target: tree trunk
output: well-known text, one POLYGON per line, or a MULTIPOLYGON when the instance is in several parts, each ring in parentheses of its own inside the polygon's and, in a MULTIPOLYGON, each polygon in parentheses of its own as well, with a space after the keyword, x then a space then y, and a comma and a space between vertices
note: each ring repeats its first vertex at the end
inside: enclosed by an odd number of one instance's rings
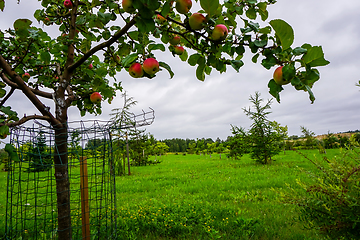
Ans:
POLYGON ((63 107, 57 106, 56 117, 61 123, 60 125, 52 126, 55 130, 55 151, 54 159, 55 169, 56 189, 57 197, 58 219, 58 239, 67 240, 72 239, 71 228, 71 219, 70 196, 70 185, 68 173, 68 145, 67 141, 68 137, 67 114, 67 108, 63 107))

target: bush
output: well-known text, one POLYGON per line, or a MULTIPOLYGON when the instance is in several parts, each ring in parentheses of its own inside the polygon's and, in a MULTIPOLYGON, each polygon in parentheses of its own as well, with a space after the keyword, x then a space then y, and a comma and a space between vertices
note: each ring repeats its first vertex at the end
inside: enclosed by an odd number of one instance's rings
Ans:
POLYGON ((294 190, 291 194, 287 195, 286 200, 291 203, 296 204, 301 214, 301 219, 305 222, 308 227, 317 229, 329 237, 335 239, 343 238, 350 239, 360 239, 360 151, 359 147, 354 147, 343 150, 340 156, 336 156, 330 159, 324 157, 320 160, 312 160, 305 156, 309 160, 316 166, 318 171, 309 173, 310 181, 297 181, 304 191, 300 193, 294 190))

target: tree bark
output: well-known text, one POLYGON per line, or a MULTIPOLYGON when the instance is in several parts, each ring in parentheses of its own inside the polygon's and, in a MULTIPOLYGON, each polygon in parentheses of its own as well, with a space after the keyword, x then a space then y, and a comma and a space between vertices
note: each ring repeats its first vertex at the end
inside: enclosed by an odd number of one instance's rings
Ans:
POLYGON ((72 239, 71 228, 70 188, 70 185, 68 173, 68 146, 67 141, 68 137, 67 114, 67 108, 57 106, 56 117, 60 120, 61 124, 53 126, 55 131, 55 153, 54 157, 55 171, 56 189, 57 197, 58 219, 58 239, 68 240, 72 239))

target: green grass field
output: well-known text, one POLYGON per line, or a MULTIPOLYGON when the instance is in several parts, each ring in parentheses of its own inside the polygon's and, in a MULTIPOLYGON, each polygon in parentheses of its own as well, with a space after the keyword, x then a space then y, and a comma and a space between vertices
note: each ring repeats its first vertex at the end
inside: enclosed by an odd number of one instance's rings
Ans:
MULTIPOLYGON (((287 192, 287 183, 296 189, 296 179, 307 180, 307 174, 300 169, 309 170, 315 169, 310 162, 295 152, 288 151, 275 157, 272 165, 258 165, 246 155, 240 160, 233 160, 217 155, 210 156, 171 154, 161 157, 162 163, 155 165, 131 168, 132 176, 116 177, 116 186, 118 230, 118 239, 283 239, 323 239, 318 233, 304 228, 302 223, 298 221, 298 215, 293 205, 282 204, 279 192, 287 192)), ((0 234, 5 230, 5 219, 6 179, 7 173, 0 171, 0 234)), ((321 155, 316 151, 307 150, 302 152, 308 156, 321 155)), ((337 154, 339 150, 328 150, 326 156, 330 157, 337 154)))

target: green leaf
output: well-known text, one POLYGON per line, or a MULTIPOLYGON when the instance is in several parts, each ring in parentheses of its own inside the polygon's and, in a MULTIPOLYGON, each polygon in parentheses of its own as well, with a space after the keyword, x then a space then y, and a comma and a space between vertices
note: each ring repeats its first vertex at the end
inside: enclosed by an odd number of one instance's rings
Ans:
POLYGON ((0 0, 0 10, 3 11, 5 6, 5 0, 0 0))
POLYGON ((308 85, 305 85, 305 87, 307 91, 309 94, 309 98, 311 101, 311 103, 314 103, 315 99, 315 97, 311 89, 308 85))
POLYGON ((170 76, 170 78, 173 78, 174 74, 172 70, 171 69, 171 68, 167 63, 163 62, 159 62, 159 66, 163 67, 164 68, 169 72, 170 76))
POLYGON ((43 52, 40 53, 40 58, 43 62, 44 61, 45 64, 49 64, 51 59, 51 56, 49 52, 47 51, 43 52))
POLYGON ((296 70, 293 64, 289 64, 285 65, 282 69, 283 77, 285 81, 289 82, 294 78, 296 74, 296 70))
POLYGON ((232 60, 231 62, 231 66, 238 72, 239 72, 239 70, 244 64, 242 60, 232 60))
POLYGON ((182 61, 186 61, 188 57, 188 54, 186 50, 184 50, 184 51, 179 57, 182 61))
POLYGON ((149 51, 156 50, 160 50, 164 52, 165 50, 165 46, 162 44, 150 44, 148 45, 148 49, 149 51))
POLYGON ((127 67, 137 59, 138 57, 137 53, 132 53, 134 54, 131 54, 127 56, 123 59, 122 60, 122 65, 125 67, 127 67))
POLYGON ((211 16, 216 14, 217 10, 219 6, 219 0, 200 0, 200 4, 202 8, 203 8, 205 12, 211 16))
POLYGON ((204 81, 205 79, 205 65, 201 65, 199 64, 196 70, 196 77, 199 79, 197 80, 204 81))
POLYGON ((5 90, 1 88, 0 89, 0 98, 3 98, 6 94, 6 90, 5 90))
POLYGON ((297 56, 301 55, 307 52, 307 49, 305 48, 297 47, 293 49, 293 53, 296 57, 297 56))
POLYGON ((198 60, 202 55, 197 53, 192 55, 191 55, 188 60, 189 65, 194 66, 197 64, 198 60))
POLYGON ((269 69, 277 64, 277 62, 276 58, 271 55, 269 56, 268 56, 264 59, 263 59, 261 64, 267 69, 269 70, 269 69))
POLYGON ((304 63, 311 67, 322 66, 328 65, 330 62, 326 60, 325 60, 323 51, 321 46, 316 46, 310 47, 312 46, 308 44, 304 44, 302 47, 307 49, 307 53, 303 56, 302 61, 303 59, 304 63))
MULTIPOLYGON (((16 149, 13 145, 8 143, 9 144, 6 144, 4 149, 8 154, 11 161, 19 162, 20 161, 18 155, 16 151, 16 149)), ((0 128, 4 127, 6 126, 3 126, 0 128)))
POLYGON ((254 63, 257 63, 257 60, 259 56, 259 53, 255 54, 252 58, 252 62, 254 63))
POLYGON ((14 28, 16 32, 20 37, 21 38, 25 38, 30 35, 29 34, 28 29, 29 29, 31 24, 33 22, 27 19, 17 19, 14 23, 14 28))
POLYGON ((165 17, 166 16, 168 15, 171 9, 171 4, 169 4, 173 1, 171 0, 167 0, 163 6, 163 7, 161 11, 161 15, 165 17))
POLYGON ((283 90, 283 87, 282 86, 277 84, 273 79, 271 79, 268 84, 269 89, 269 93, 280 103, 280 97, 279 93, 283 90))
POLYGON ((254 7, 249 7, 249 8, 246 12, 246 16, 250 19, 255 20, 256 18, 256 11, 254 7))
POLYGON ((294 32, 292 28, 289 24, 284 21, 280 19, 270 20, 270 25, 272 26, 275 31, 275 33, 276 37, 280 40, 283 50, 285 50, 289 48, 292 44, 294 40, 294 32))

